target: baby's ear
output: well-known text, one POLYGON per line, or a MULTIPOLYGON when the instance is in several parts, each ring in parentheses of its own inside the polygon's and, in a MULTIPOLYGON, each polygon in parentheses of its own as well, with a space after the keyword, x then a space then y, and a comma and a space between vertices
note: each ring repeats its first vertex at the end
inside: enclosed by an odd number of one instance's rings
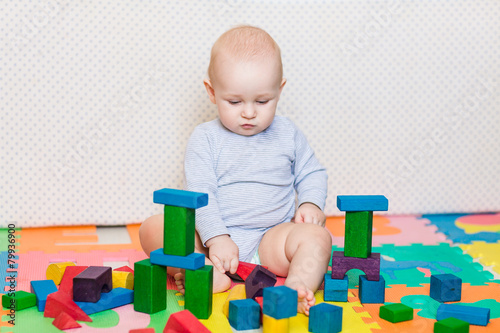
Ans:
POLYGON ((213 104, 216 104, 215 93, 211 82, 210 79, 204 79, 204 84, 210 99, 213 104))
POLYGON ((280 94, 282 90, 287 81, 286 77, 285 79, 284 77, 281 82, 280 89, 280 94))

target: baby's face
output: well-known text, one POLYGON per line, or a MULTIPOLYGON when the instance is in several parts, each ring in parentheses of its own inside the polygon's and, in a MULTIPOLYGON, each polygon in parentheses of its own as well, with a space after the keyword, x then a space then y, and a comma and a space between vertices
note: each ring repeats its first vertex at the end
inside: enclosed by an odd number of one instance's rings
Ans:
POLYGON ((226 57, 217 68, 213 82, 206 80, 205 82, 211 101, 217 105, 219 117, 223 125, 232 132, 246 136, 258 134, 270 126, 274 118, 279 97, 286 80, 280 77, 277 62, 269 59, 246 61, 237 61, 226 57))

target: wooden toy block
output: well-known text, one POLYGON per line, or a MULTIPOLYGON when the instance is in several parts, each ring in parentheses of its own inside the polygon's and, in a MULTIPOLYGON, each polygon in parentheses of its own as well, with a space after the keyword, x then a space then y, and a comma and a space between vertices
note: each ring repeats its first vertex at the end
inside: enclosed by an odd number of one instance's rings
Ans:
POLYGON ((292 317, 297 316, 298 296, 297 291, 288 287, 283 285, 283 286, 263 288, 263 314, 270 316, 276 319, 280 319, 292 317))
POLYGON ((461 301, 462 279, 452 274, 436 274, 431 276, 430 283, 430 297, 440 302, 461 301))
POLYGON ((164 206, 164 232, 163 253, 167 255, 186 256, 194 252, 195 228, 195 209, 172 206, 164 206))
POLYGON ((338 195, 337 198, 337 206, 340 211, 388 211, 388 200, 385 196, 381 195, 338 195))
POLYGON ((379 281, 373 281, 367 280, 366 275, 359 275, 359 299, 362 304, 381 303, 385 303, 385 280, 381 275, 379 281))
POLYGON ((65 330, 68 329, 81 327, 81 325, 76 322, 70 315, 65 312, 61 312, 54 320, 52 323, 54 326, 61 330, 65 330))
POLYGON ((198 270, 185 270, 185 309, 189 310, 193 315, 199 319, 208 319, 212 312, 213 290, 213 266, 210 265, 206 265, 198 270))
POLYGON ((75 263, 71 262, 61 262, 59 263, 53 263, 48 266, 46 272, 46 279, 50 279, 54 281, 56 285, 59 285, 63 276, 66 267, 69 266, 75 266, 75 263))
POLYGON ((75 302, 85 313, 89 315, 111 309, 128 304, 132 303, 134 299, 134 291, 129 289, 119 287, 113 289, 108 293, 103 293, 99 301, 94 303, 95 302, 75 302))
POLYGON ((192 253, 186 256, 181 256, 167 255, 163 253, 163 249, 160 248, 155 250, 150 253, 150 259, 151 263, 155 265, 175 267, 185 269, 191 270, 195 270, 201 268, 205 265, 205 256, 200 253, 192 253))
POLYGON ((182 190, 165 188, 164 189, 158 190, 154 192, 153 199, 154 203, 156 203, 171 206, 175 206, 194 209, 200 208, 206 206, 208 203, 208 194, 182 190))
POLYGON ((259 304, 260 308, 260 317, 259 322, 262 326, 263 316, 263 296, 258 296, 253 299, 259 304))
POLYGON ((411 320, 413 319, 413 308, 403 304, 399 303, 393 303, 395 304, 390 304, 379 307, 379 317, 390 322, 395 323, 411 320))
POLYGON ((332 256, 332 279, 343 279, 347 271, 351 269, 357 269, 362 270, 365 274, 368 280, 373 281, 378 281, 380 277, 380 253, 373 253, 367 258, 362 258, 348 257, 344 256, 344 252, 340 251, 333 251, 332 256))
POLYGON ((92 320, 86 313, 81 310, 67 293, 61 292, 55 292, 57 293, 52 293, 47 296, 46 306, 44 312, 44 317, 54 318, 58 316, 61 312, 65 312, 69 315, 76 320, 81 321, 92 322, 92 320))
POLYGON ((229 315, 228 319, 231 326, 233 328, 236 330, 243 330, 256 329, 260 328, 260 307, 258 303, 254 300, 250 299, 241 299, 239 300, 233 300, 229 302, 229 315))
POLYGON ((36 304, 39 312, 43 312, 45 308, 46 300, 48 295, 52 293, 57 292, 58 290, 53 280, 37 280, 35 281, 31 281, 30 285, 31 287, 31 293, 35 294, 36 298, 36 304))
POLYGON ((310 308, 309 313, 309 322, 308 331, 315 333, 336 333, 342 331, 343 308, 341 307, 326 303, 321 303, 315 305, 310 308))
MULTIPOLYGON (((232 274, 226 271, 226 275, 230 276, 233 279, 244 282, 253 270, 257 265, 255 264, 240 261, 237 270, 235 274, 232 274)), ((267 269, 266 265, 261 267, 263 267, 267 269)))
POLYGON ((246 279, 245 283, 246 297, 254 299, 257 296, 263 296, 263 288, 275 286, 276 282, 276 275, 265 268, 259 265, 257 265, 246 279))
POLYGON ((88 268, 73 278, 73 300, 76 302, 97 302, 101 297, 101 293, 107 293, 111 291, 113 287, 112 282, 112 271, 111 267, 93 266, 89 266, 88 268))
POLYGON ((438 321, 434 323, 434 332, 437 333, 469 333, 470 324, 468 322, 458 319, 451 317, 438 321))
MULTIPOLYGON (((153 328, 143 328, 141 329, 135 329, 129 330, 129 333, 155 333, 155 329, 153 328)), ((175 331, 171 331, 173 332, 175 333, 175 331)))
POLYGON ((113 288, 124 288, 132 290, 134 289, 134 277, 133 273, 122 271, 112 271, 112 282, 113 288))
POLYGON ((189 310, 184 310, 171 314, 163 331, 164 333, 171 332, 196 333, 211 333, 189 310))
POLYGON ((276 319, 270 316, 264 314, 263 317, 262 324, 263 322, 262 328, 263 326, 263 333, 288 333, 290 329, 290 318, 276 319))
POLYGON ((233 300, 244 299, 246 298, 245 285, 243 284, 239 284, 237 285, 236 285, 229 291, 228 296, 223 306, 223 312, 226 317, 230 316, 229 315, 229 302, 233 300))
POLYGON ((88 268, 88 266, 67 266, 65 270, 61 281, 59 287, 59 291, 62 291, 68 293, 73 299, 73 278, 75 277, 88 268))
POLYGON ((348 302, 348 277, 346 274, 343 279, 331 279, 331 273, 326 273, 324 277, 324 301, 344 302, 348 302))
POLYGON ((345 228, 344 251, 344 255, 349 257, 366 258, 370 257, 372 246, 373 213, 374 212, 370 211, 351 212, 347 211, 345 219, 345 228))
POLYGON ((133 274, 134 272, 134 270, 128 266, 124 266, 114 269, 114 271, 120 271, 129 272, 133 274))
POLYGON ((439 321, 451 317, 465 321, 473 325, 487 326, 490 318, 490 309, 486 308, 471 306, 467 306, 456 304, 441 304, 437 310, 436 319, 439 321))
POLYGON ((140 312, 152 314, 166 309, 166 286, 167 276, 165 267, 151 264, 150 259, 145 259, 134 264, 134 271, 135 279, 141 283, 135 283, 134 302, 134 310, 140 312))
POLYGON ((6 308, 12 308, 11 306, 13 305, 13 309, 17 311, 35 306, 37 302, 35 294, 29 293, 28 292, 19 290, 11 293, 13 295, 3 294, 2 297, 2 306, 6 308))

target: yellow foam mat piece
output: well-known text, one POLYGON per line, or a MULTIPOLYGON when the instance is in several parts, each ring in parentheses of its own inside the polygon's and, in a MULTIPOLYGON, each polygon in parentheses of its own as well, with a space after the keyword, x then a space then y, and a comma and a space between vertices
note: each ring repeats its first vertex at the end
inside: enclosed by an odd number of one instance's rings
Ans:
POLYGON ((464 244, 459 246, 463 250, 473 258, 479 258, 480 263, 486 266, 493 266, 492 268, 495 272, 500 274, 500 242, 492 243, 487 243, 483 241, 476 241, 471 244, 464 244))

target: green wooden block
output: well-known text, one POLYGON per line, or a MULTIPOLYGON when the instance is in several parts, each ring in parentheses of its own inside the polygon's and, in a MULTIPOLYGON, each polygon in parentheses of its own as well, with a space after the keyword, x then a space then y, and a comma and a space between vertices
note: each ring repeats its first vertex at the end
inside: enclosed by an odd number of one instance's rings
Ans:
POLYGON ((393 323, 396 323, 413 319, 413 309, 410 307, 400 303, 396 303, 392 304, 385 305, 380 307, 379 312, 380 319, 381 318, 393 323))
POLYGON ((27 308, 32 307, 36 305, 36 298, 35 294, 23 291, 17 291, 12 293, 12 297, 7 294, 2 295, 2 303, 3 307, 7 308, 11 308, 11 304, 13 304, 13 309, 17 310, 21 310, 27 308))
POLYGON ((166 309, 166 281, 167 283, 166 267, 151 264, 149 259, 145 259, 134 264, 134 310, 140 312, 152 314, 166 309))
POLYGON ((360 212, 346 212, 345 223, 345 238, 344 255, 348 257, 367 258, 371 255, 372 241, 373 213, 372 211, 362 211, 360 212))
POLYGON ((199 319, 208 319, 212 312, 213 286, 213 266, 209 265, 205 265, 204 267, 196 270, 185 270, 185 309, 187 309, 199 319))
POLYGON ((195 228, 195 209, 165 205, 164 210, 164 240, 163 253, 169 255, 186 256, 194 252, 195 228))
POLYGON ((469 331, 469 323, 465 321, 451 317, 438 321, 434 323, 434 332, 439 333, 468 333, 469 331))

